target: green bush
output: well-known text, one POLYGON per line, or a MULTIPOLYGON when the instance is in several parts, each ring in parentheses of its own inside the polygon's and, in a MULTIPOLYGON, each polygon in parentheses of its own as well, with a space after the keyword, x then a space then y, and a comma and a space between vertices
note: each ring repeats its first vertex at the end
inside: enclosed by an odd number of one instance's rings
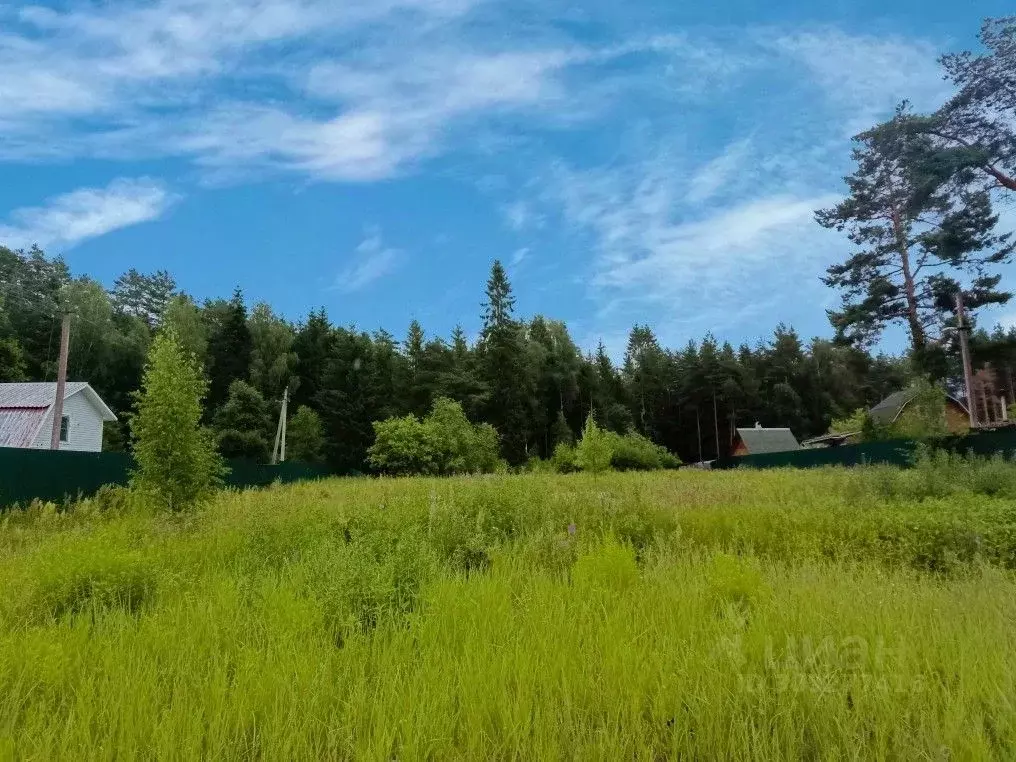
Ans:
POLYGON ((545 472, 570 473, 582 470, 595 472, 610 469, 621 471, 646 471, 678 468, 681 464, 679 459, 661 446, 657 445, 647 438, 634 432, 622 435, 600 429, 593 421, 591 430, 588 421, 581 441, 576 447, 562 442, 556 446, 550 459, 546 462, 533 458, 527 467, 528 472, 545 472), (580 451, 585 453, 585 465, 579 464, 580 451))
POLYGON ((439 469, 437 463, 439 444, 433 440, 431 430, 413 415, 373 422, 375 441, 368 451, 368 461, 373 468, 382 473, 391 475, 434 474, 439 469))
POLYGON ((554 449, 550 462, 554 471, 558 473, 572 473, 579 470, 577 462, 577 455, 575 446, 561 442, 554 449))
POLYGON ((438 398, 435 402, 430 414, 422 421, 411 415, 374 422, 375 442, 368 451, 368 462, 379 472, 392 475, 430 474, 445 475, 472 473, 493 473, 500 467, 498 433, 490 424, 473 425, 466 417, 459 403, 445 398, 438 398))
POLYGON ((680 465, 680 461, 663 447, 654 443, 647 438, 635 432, 622 435, 607 433, 612 452, 610 466, 618 471, 639 470, 648 471, 653 470, 675 468, 680 465))
POLYGON ((903 410, 899 417, 891 426, 891 433, 894 437, 920 440, 944 436, 948 433, 946 421, 946 395, 943 389, 926 379, 918 379, 909 387, 913 397, 903 410))

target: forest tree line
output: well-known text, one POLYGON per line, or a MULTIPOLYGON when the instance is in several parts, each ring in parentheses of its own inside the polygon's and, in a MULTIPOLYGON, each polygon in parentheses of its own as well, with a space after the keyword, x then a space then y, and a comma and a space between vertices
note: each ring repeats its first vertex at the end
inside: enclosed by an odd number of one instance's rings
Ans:
MULTIPOLYGON (((982 52, 943 56, 941 63, 956 92, 933 114, 917 114, 904 102, 891 119, 857 136, 845 199, 835 207, 817 211, 817 223, 843 232, 854 246, 848 258, 830 267, 824 282, 841 293, 841 306, 829 312, 834 337, 803 339, 790 327, 779 325, 767 340, 735 347, 706 335, 680 347, 663 347, 648 324, 632 327, 623 357, 616 364, 602 344, 587 354, 576 345, 564 323, 545 316, 523 317, 502 264, 494 261, 482 301, 482 331, 472 342, 461 328, 442 338, 413 320, 402 336, 336 325, 322 307, 293 324, 263 302, 248 306, 239 288, 229 297, 198 302, 179 290, 170 273, 125 272, 109 290, 92 278, 72 275, 65 262, 38 249, 15 251, 0 246, 0 381, 54 379, 61 312, 74 315, 68 377, 88 381, 124 422, 132 407, 149 346, 156 333, 171 328, 184 348, 198 359, 209 382, 203 420, 216 431, 224 454, 267 458, 283 391, 288 387, 298 432, 320 428, 324 441, 307 453, 346 473, 365 470, 375 422, 406 415, 425 416, 440 397, 459 402, 470 421, 491 424, 498 432, 502 456, 512 465, 552 454, 556 443, 576 437, 589 413, 608 432, 636 431, 689 462, 728 454, 736 426, 787 426, 801 439, 825 433, 832 421, 873 405, 920 375, 959 390, 955 295, 962 292, 972 319, 982 307, 1008 303, 999 272, 1016 250, 1011 232, 1000 228, 997 207, 1016 198, 1016 17, 986 20, 981 31, 982 52), (897 357, 872 352, 889 325, 903 326, 909 337, 908 351, 897 357)), ((971 336, 976 366, 991 365, 1012 402, 1016 330, 998 328, 971 336)), ((123 424, 108 431, 107 447, 126 447, 123 424)))
POLYGON ((877 355, 827 339, 802 340, 792 328, 778 326, 769 341, 735 347, 707 336, 677 349, 662 347, 649 326, 633 326, 622 362, 615 363, 602 344, 592 353, 581 352, 563 322, 540 316, 518 319, 511 287, 502 264, 494 262, 483 300, 483 330, 474 342, 458 327, 447 337, 430 335, 414 320, 400 339, 383 330, 368 332, 333 324, 322 308, 294 325, 262 302, 248 307, 239 289, 229 298, 197 302, 179 291, 168 273, 125 273, 109 291, 91 277, 73 277, 65 262, 36 250, 22 253, 0 248, 0 277, 5 285, 0 310, 0 381, 55 379, 60 311, 74 314, 68 377, 88 381, 122 420, 108 432, 107 447, 124 447, 125 424, 153 335, 171 327, 183 347, 199 359, 209 383, 205 404, 205 423, 226 436, 226 454, 267 458, 284 389, 290 388, 290 410, 312 409, 321 421, 325 441, 322 456, 332 467, 345 472, 365 471, 367 451, 373 440, 372 422, 405 415, 425 416, 439 397, 459 401, 470 420, 492 424, 500 434, 503 457, 517 465, 534 455, 549 457, 556 443, 577 437, 590 411, 603 428, 620 433, 634 429, 688 461, 727 454, 736 425, 790 426, 800 438, 825 433, 832 419, 873 404, 909 382, 912 364, 904 357, 877 355))

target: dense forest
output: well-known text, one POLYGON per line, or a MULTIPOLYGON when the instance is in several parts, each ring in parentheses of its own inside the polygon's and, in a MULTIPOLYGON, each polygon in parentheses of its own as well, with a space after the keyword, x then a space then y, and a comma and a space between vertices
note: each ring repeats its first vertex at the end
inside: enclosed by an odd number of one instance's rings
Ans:
MULTIPOLYGON (((476 284, 484 327, 474 343, 458 328, 448 338, 431 335, 414 320, 401 339, 381 329, 371 333, 335 324, 322 308, 293 325, 263 303, 248 305, 238 288, 231 297, 198 302, 179 290, 170 273, 127 272, 109 289, 91 278, 73 275, 63 260, 37 249, 14 251, 0 246, 0 381, 54 379, 61 312, 74 315, 68 377, 88 381, 124 421, 131 411, 151 337, 168 327, 200 361, 209 382, 205 418, 231 453, 267 457, 281 398, 288 386, 292 410, 315 410, 324 434, 323 459, 342 472, 363 471, 375 421, 407 414, 423 416, 440 396, 460 402, 470 420, 493 424, 500 436, 502 454, 511 465, 552 453, 555 443, 575 437, 589 413, 606 429, 618 432, 634 429, 690 462, 727 454, 737 425, 789 426, 800 439, 824 433, 833 419, 872 405, 920 374, 959 390, 954 299, 961 290, 973 317, 981 307, 1008 302, 997 268, 1011 261, 1016 242, 999 224, 998 203, 1013 204, 1016 175, 1016 19, 987 20, 980 33, 985 52, 944 56, 941 64, 956 93, 934 114, 916 114, 904 103, 892 118, 855 138, 854 165, 843 203, 816 213, 818 223, 843 232, 855 247, 847 260, 830 267, 824 282, 842 294, 841 308, 829 312, 834 337, 803 339, 790 327, 778 325, 767 342, 735 347, 706 335, 675 348, 662 347, 648 324, 632 327, 623 358, 616 364, 602 346, 586 354, 575 344, 564 323, 545 316, 523 317, 502 264, 494 261, 484 295, 476 284), (886 326, 904 326, 910 339, 908 351, 897 358, 872 353, 886 326)), ((975 365, 991 364, 1012 402, 1016 331, 998 328, 973 333, 975 365)), ((126 447, 123 424, 108 431, 108 448, 126 447)))
MULTIPOLYGON (((155 332, 171 326, 186 348, 202 361, 209 383, 205 417, 213 427, 253 430, 257 436, 243 447, 243 454, 267 456, 282 393, 289 386, 292 412, 305 405, 318 413, 324 427, 326 460, 340 471, 363 471, 373 421, 406 414, 424 415, 438 396, 460 401, 471 420, 492 423, 501 434, 503 455, 515 465, 532 455, 548 456, 557 442, 577 435, 589 411, 605 428, 622 433, 632 427, 689 461, 727 454, 735 425, 790 426, 800 438, 824 433, 832 419, 873 404, 908 383, 913 364, 906 358, 877 355, 828 339, 803 340, 790 327, 778 326, 769 340, 753 346, 720 344, 708 336, 677 349, 662 347, 648 326, 633 326, 622 362, 615 364, 602 345, 588 355, 575 345, 564 323, 546 317, 518 318, 513 294, 503 268, 495 261, 482 306, 484 330, 472 345, 460 328, 447 337, 429 336, 415 320, 400 341, 382 329, 371 333, 334 325, 322 308, 294 326, 274 313, 268 304, 246 305, 242 293, 200 304, 178 291, 169 274, 126 272, 109 291, 89 277, 73 277, 63 260, 47 258, 41 251, 16 252, 0 247, 0 277, 4 284, 0 328, 0 380, 54 379, 59 337, 59 313, 67 309, 74 315, 68 377, 88 380, 124 421, 138 387, 148 347, 155 332), (244 424, 225 421, 237 409, 260 411, 244 424)), ((124 428, 111 428, 106 446, 123 447, 124 428)), ((1016 346, 1016 333, 996 335, 999 346, 1016 346)))

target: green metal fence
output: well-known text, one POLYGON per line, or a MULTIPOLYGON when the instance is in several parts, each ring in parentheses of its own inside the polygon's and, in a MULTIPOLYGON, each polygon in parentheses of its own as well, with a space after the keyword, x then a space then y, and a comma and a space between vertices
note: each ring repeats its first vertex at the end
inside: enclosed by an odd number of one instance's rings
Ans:
MULTIPOLYGON (((58 502, 71 498, 90 496, 106 485, 126 485, 133 465, 131 457, 121 453, 93 453, 7 448, 0 448, 0 508, 37 499, 58 502)), ((328 468, 297 462, 287 462, 273 466, 241 460, 228 460, 227 464, 230 470, 225 479, 226 486, 239 488, 268 486, 276 480, 285 483, 325 477, 333 474, 328 468)))
MULTIPOLYGON (((828 466, 855 466, 869 464, 886 464, 902 466, 909 466, 920 443, 910 440, 890 440, 827 448, 804 449, 796 451, 744 456, 721 459, 713 463, 714 469, 751 468, 765 469, 782 467, 809 468, 828 466)), ((1002 454, 1008 457, 1016 457, 1016 427, 990 431, 979 432, 965 436, 947 437, 930 443, 931 447, 964 454, 970 453, 982 456, 1002 454)))

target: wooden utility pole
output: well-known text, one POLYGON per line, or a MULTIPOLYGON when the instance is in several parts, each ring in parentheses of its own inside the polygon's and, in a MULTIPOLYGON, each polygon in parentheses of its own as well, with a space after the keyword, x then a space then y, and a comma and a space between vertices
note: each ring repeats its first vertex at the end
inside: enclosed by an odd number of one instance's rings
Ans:
POLYGON ((62 317, 61 332, 61 337, 55 398, 53 405, 53 415, 50 450, 59 450, 63 411, 63 404, 65 392, 69 347, 71 314, 65 312, 62 317))
POLYGON ((702 440, 701 430, 700 412, 698 407, 696 407, 696 421, 697 427, 698 447, 699 461, 700 465, 703 461, 702 440))
POLYGON ((971 429, 977 429, 977 418, 974 406, 973 387, 973 378, 970 354, 968 342, 968 335, 971 329, 966 323, 962 292, 957 292, 956 297, 956 305, 957 327, 959 336, 969 418, 971 429))
POLYGON ((281 462, 285 462, 285 456, 288 398, 288 385, 284 392, 276 434, 272 453, 271 464, 275 465, 279 462, 281 457, 281 462))
POLYGON ((285 462, 286 458, 286 452, 288 417, 288 385, 284 392, 282 407, 282 431, 280 449, 280 462, 285 462))
POLYGON ((720 451, 720 446, 718 422, 717 397, 714 390, 713 395, 714 428, 716 448, 716 457, 718 460, 721 456, 720 451))

